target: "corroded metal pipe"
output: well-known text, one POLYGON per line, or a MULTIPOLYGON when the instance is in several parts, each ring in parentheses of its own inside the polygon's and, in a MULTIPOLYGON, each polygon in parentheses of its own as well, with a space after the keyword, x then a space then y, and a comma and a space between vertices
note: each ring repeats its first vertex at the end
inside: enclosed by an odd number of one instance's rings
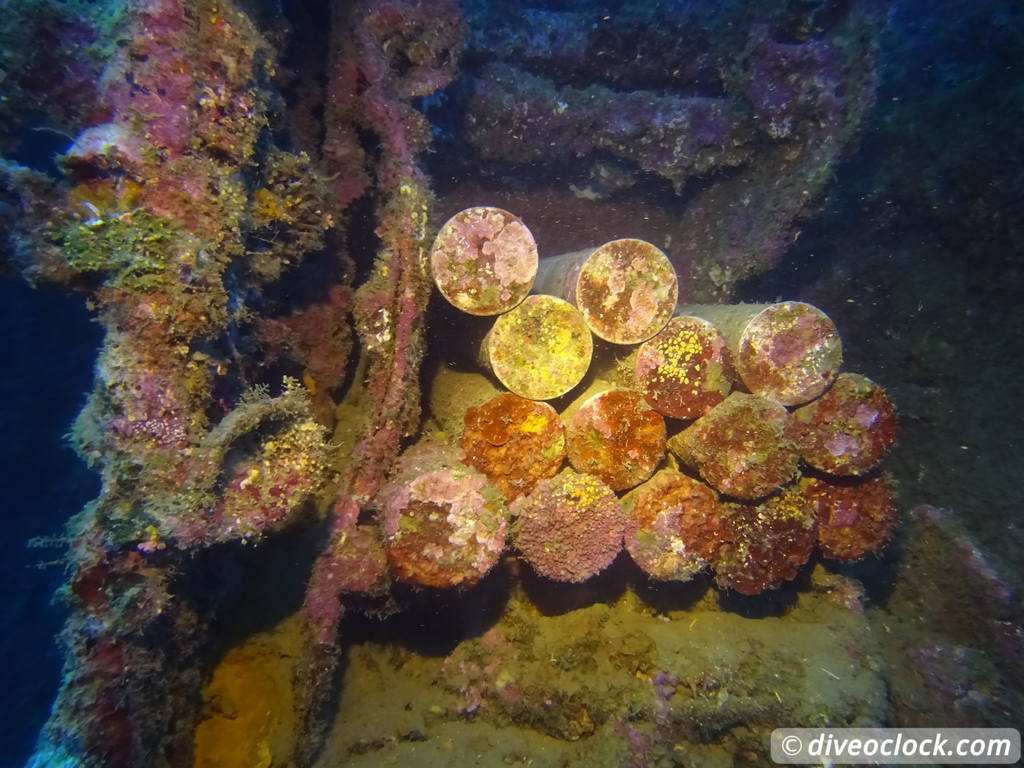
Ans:
POLYGON ((631 488, 648 479, 664 458, 666 447, 666 431, 664 419, 657 411, 653 410, 639 393, 631 390, 612 389, 593 395, 574 412, 567 425, 568 458, 571 465, 578 471, 594 474, 616 491, 631 488))
POLYGON ((818 544, 824 556, 844 562, 852 562, 883 549, 891 539, 897 520, 897 511, 893 496, 892 480, 886 473, 868 478, 851 481, 833 481, 822 478, 804 479, 800 485, 800 492, 812 504, 817 521, 818 544))
POLYGON ((735 377, 732 361, 724 336, 708 321, 693 316, 679 316, 671 319, 663 330, 640 346, 633 358, 632 373, 634 387, 643 394, 649 404, 664 416, 683 419, 693 419, 699 417, 724 400, 731 391, 735 377))
POLYGON ((593 333, 604 340, 617 344, 636 344, 651 338, 663 328, 672 316, 678 297, 678 281, 675 271, 666 255, 654 245, 642 240, 628 238, 611 241, 598 247, 546 258, 540 262, 534 288, 537 292, 558 296, 572 303, 580 310, 593 333))
POLYGON ((830 318, 818 308, 802 302, 789 301, 769 305, 753 304, 721 305, 680 305, 679 314, 698 316, 714 324, 723 334, 729 346, 737 373, 744 384, 751 392, 773 399, 786 406, 801 405, 821 395, 835 379, 842 361, 842 348, 839 334, 830 318))
POLYGON ((724 401, 683 431, 668 441, 668 447, 684 464, 695 467, 706 482, 722 493, 742 499, 755 499, 766 496, 797 476, 800 451, 799 430, 791 414, 777 402, 760 396, 734 392, 724 401))
POLYGON ((468 467, 459 465, 423 473, 402 485, 385 499, 382 506, 384 545, 391 571, 398 579, 410 583, 439 588, 472 585, 486 575, 497 562, 504 548, 507 522, 506 508, 503 500, 482 474, 468 467))
POLYGON ((597 574, 611 564, 622 548, 625 519, 620 502, 613 491, 598 478, 566 468, 553 478, 541 480, 532 492, 512 503, 510 510, 516 518, 515 541, 520 553, 541 576, 558 581, 579 583, 597 574))
POLYGON ((778 587, 783 583, 793 579, 810 558, 815 546, 817 527, 812 503, 794 486, 757 504, 725 504, 724 521, 728 532, 714 559, 715 581, 719 587, 731 589, 749 597, 778 587))
POLYGON ((530 492, 540 479, 553 476, 561 467, 566 455, 565 428, 555 410, 548 403, 532 401, 510 393, 501 393, 481 405, 468 408, 465 413, 461 445, 463 461, 481 472, 510 500, 530 492))
POLYGON ((627 516, 625 546, 633 561, 653 579, 665 581, 688 581, 709 565, 727 535, 727 529, 722 518, 723 508, 715 492, 708 486, 675 470, 664 469, 626 495, 622 501, 627 516))
POLYGON ((898 425, 895 409, 884 391, 878 384, 859 374, 844 373, 839 375, 830 389, 820 398, 796 410, 794 415, 804 432, 802 457, 807 464, 820 471, 839 476, 861 475, 875 468, 895 441, 898 433, 898 425))

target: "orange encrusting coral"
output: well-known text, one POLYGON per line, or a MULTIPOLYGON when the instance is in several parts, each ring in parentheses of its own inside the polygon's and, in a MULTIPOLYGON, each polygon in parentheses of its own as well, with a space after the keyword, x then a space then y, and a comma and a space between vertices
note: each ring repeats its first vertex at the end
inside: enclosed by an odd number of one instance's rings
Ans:
POLYGON ((622 501, 627 515, 625 547, 636 564, 651 577, 658 580, 688 580, 707 566, 725 539, 728 529, 724 522, 722 506, 714 492, 707 486, 677 471, 666 469, 658 472, 648 481, 630 492, 622 501))
POLYGON ((297 723, 292 663, 300 641, 299 622, 291 617, 275 627, 271 632, 257 634, 231 650, 217 666, 203 692, 203 705, 195 731, 192 768, 252 768, 286 763, 295 743, 297 723))
POLYGON ((665 416, 673 418, 692 419, 699 417, 724 400, 731 390, 735 376, 732 366, 731 357, 722 334, 708 321, 690 316, 674 317, 663 330, 640 346, 635 359, 633 371, 637 389, 644 395, 650 405, 665 416))
POLYGON ((666 442, 666 431, 663 417, 649 406, 640 394, 631 390, 610 390, 593 395, 572 415, 567 429, 569 462, 577 471, 590 473, 598 477, 616 491, 631 488, 648 479, 664 458, 666 442))
POLYGON ((464 462, 480 471, 510 500, 530 492, 540 479, 553 476, 561 467, 566 455, 565 429, 555 410, 548 404, 529 400, 510 393, 502 393, 480 406, 467 409, 464 418, 465 426, 461 442, 464 462))
POLYGON ((862 475, 877 466, 897 438, 898 426, 895 409, 882 388, 866 377, 851 373, 842 373, 822 397, 796 410, 793 414, 804 431, 802 457, 812 468, 837 476, 862 475))
POLYGON ((823 554, 827 557, 846 562, 857 560, 869 554, 878 552, 890 541, 896 522, 896 509, 893 498, 891 481, 885 474, 865 480, 833 482, 818 478, 806 479, 801 482, 801 493, 812 503, 818 526, 818 543, 823 554))

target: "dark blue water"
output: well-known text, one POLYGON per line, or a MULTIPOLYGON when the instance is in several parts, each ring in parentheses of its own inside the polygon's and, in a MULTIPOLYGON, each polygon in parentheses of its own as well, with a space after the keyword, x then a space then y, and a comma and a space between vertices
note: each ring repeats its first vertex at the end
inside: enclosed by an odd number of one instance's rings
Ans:
POLYGON ((92 366, 100 336, 98 327, 90 323, 82 299, 53 290, 34 290, 10 276, 0 283, 0 310, 5 331, 2 337, 5 371, 0 388, 4 405, 0 417, 4 438, 0 452, 4 492, 4 535, 0 541, 0 586, 4 599, 1 610, 5 630, 0 641, 0 655, 5 661, 0 670, 0 690, 5 727, 0 730, 0 765, 22 765, 35 743, 36 734, 45 719, 60 677, 61 659, 55 636, 63 621, 63 610, 50 601, 65 578, 61 547, 28 548, 29 539, 61 536, 64 523, 97 493, 98 481, 65 444, 63 437, 84 400, 92 379, 92 366))

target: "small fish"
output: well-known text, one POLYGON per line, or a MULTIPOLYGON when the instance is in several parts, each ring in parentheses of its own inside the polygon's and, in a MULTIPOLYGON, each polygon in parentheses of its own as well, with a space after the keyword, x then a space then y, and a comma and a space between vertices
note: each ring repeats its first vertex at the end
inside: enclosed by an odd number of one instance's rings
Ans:
POLYGON ((96 228, 103 225, 105 221, 99 209, 93 204, 87 201, 83 201, 82 204, 93 216, 83 222, 84 226, 91 228, 96 228))

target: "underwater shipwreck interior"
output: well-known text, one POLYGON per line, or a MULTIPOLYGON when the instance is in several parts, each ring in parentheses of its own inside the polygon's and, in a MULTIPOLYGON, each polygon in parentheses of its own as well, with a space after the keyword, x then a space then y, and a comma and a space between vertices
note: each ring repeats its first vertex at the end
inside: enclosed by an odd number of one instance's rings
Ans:
POLYGON ((3 766, 248 768, 496 766, 627 768, 770 766, 769 736, 775 727, 1020 727, 1024 713, 1024 463, 1024 332, 1018 304, 1024 288, 1024 8, 1013 0, 304 0, 6 0, 0 7, 0 222, 3 272, 6 534, 3 538, 3 766))

